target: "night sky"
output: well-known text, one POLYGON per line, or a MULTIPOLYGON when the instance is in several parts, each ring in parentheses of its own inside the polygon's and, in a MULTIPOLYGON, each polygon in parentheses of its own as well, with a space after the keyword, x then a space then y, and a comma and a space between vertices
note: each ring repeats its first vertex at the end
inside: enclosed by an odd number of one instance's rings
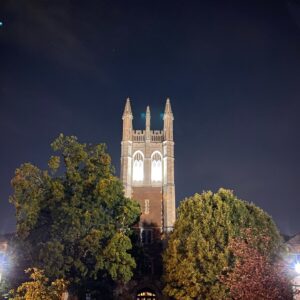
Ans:
POLYGON ((239 198, 253 202, 264 209, 272 216, 283 233, 294 234, 300 231, 300 198, 299 193, 300 155, 300 1, 239 1, 174 1, 128 1, 0 0, 0 73, 0 233, 13 231, 15 227, 14 208, 7 202, 11 192, 10 181, 18 165, 29 161, 44 169, 51 154, 50 144, 60 133, 76 135, 83 142, 106 142, 118 175, 120 164, 121 119, 126 97, 131 97, 135 129, 144 129, 143 113, 148 104, 151 108, 153 129, 161 129, 163 124, 160 116, 164 109, 166 97, 170 97, 175 119, 175 172, 177 204, 186 196, 209 189, 215 191, 220 187, 232 188, 239 198))

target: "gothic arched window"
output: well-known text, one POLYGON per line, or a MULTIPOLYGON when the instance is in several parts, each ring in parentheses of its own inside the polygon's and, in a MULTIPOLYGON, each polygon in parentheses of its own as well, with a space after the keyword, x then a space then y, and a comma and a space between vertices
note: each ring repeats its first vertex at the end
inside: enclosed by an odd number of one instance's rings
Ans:
POLYGON ((132 177, 133 181, 138 182, 142 182, 144 178, 144 157, 141 151, 136 151, 133 157, 133 172, 132 177))
POLYGON ((162 180, 162 158, 161 154, 157 151, 156 151, 152 154, 151 159, 151 181, 154 182, 161 182, 162 180))
POLYGON ((136 299, 139 300, 156 300, 157 298, 155 293, 150 290, 146 289, 145 290, 138 292, 136 299))

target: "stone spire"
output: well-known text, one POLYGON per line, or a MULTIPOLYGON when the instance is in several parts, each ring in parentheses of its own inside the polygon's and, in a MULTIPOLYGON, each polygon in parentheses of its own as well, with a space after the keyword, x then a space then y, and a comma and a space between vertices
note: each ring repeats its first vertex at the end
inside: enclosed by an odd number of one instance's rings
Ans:
POLYGON ((126 116, 131 116, 132 118, 132 113, 130 101, 130 98, 127 98, 126 101, 124 112, 122 117, 123 121, 126 116))
POLYGON ((166 101, 164 116, 163 118, 164 120, 164 136, 165 140, 169 141, 173 141, 173 121, 174 119, 171 106, 170 100, 168 97, 166 101))
POLYGON ((150 141, 151 137, 150 126, 151 115, 150 112, 150 108, 151 107, 147 106, 146 111, 146 141, 150 141))
POLYGON ((122 117, 123 121, 123 141, 132 139, 132 121, 133 117, 129 98, 127 98, 123 115, 122 117))
POLYGON ((165 114, 168 113, 168 114, 172 114, 173 115, 171 107, 170 99, 168 98, 167 97, 165 108, 165 114))

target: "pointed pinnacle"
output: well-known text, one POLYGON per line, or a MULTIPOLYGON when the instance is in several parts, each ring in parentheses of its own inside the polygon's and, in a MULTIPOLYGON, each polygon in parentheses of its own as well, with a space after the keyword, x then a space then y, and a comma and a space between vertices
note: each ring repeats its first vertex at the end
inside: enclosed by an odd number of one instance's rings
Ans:
POLYGON ((131 104, 130 103, 130 98, 127 98, 126 101, 125 107, 123 115, 123 117, 126 115, 130 115, 132 116, 131 104))
POLYGON ((166 114, 169 113, 167 114, 172 114, 171 103, 170 105, 170 100, 171 99, 167 98, 165 108, 165 114, 166 114))
POLYGON ((150 129, 150 119, 151 117, 150 112, 150 108, 151 107, 147 106, 146 111, 146 128, 149 127, 150 129))

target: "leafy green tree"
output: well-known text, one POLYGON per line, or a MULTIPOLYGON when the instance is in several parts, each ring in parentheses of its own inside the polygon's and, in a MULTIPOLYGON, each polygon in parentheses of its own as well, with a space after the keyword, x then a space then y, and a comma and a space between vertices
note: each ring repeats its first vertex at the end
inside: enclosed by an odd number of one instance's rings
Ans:
POLYGON ((32 269, 28 269, 24 272, 30 273, 30 281, 22 283, 19 287, 15 290, 10 291, 10 295, 9 300, 61 300, 63 292, 65 292, 68 284, 65 280, 61 279, 57 279, 51 283, 45 275, 43 270, 38 269, 34 268, 32 269))
MULTIPOLYGON (((243 228, 252 228, 254 233, 262 231, 267 232, 270 237, 270 242, 267 249, 270 255, 274 255, 281 243, 281 239, 278 231, 270 216, 262 210, 254 205, 238 199, 230 190, 220 189, 217 193, 205 192, 193 196, 182 201, 177 212, 178 217, 175 223, 174 230, 169 238, 168 245, 163 256, 165 272, 164 274, 165 284, 164 293, 176 299, 184 300, 199 299, 223 299, 227 297, 228 291, 226 287, 219 279, 225 269, 233 265, 234 259, 231 251, 228 246, 229 240, 233 237, 239 236, 243 228)), ((261 248, 265 246, 258 242, 256 248, 261 248)))
POLYGON ((53 150, 58 152, 59 156, 51 156, 48 165, 50 170, 42 170, 30 163, 26 163, 16 170, 12 183, 15 192, 10 199, 16 208, 17 228, 17 233, 27 265, 37 267, 45 270, 45 274, 51 278, 63 278, 69 280, 72 288, 92 279, 102 280, 127 281, 132 277, 135 266, 135 262, 130 253, 132 246, 130 238, 130 227, 137 222, 141 211, 137 203, 124 196, 122 183, 113 174, 110 156, 107 154, 105 144, 93 145, 79 143, 75 136, 65 136, 61 134, 51 145, 53 150))

